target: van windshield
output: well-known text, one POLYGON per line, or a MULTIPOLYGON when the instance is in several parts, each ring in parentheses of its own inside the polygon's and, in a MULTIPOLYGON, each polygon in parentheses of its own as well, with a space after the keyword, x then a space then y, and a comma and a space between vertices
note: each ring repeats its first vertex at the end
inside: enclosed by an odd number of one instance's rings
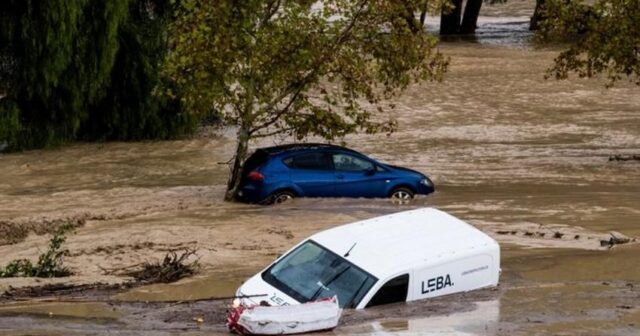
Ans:
POLYGON ((336 296, 341 307, 352 308, 356 307, 362 298, 378 279, 376 278, 345 259, 311 240, 308 240, 269 268, 262 275, 263 280, 295 299, 301 303, 336 296))

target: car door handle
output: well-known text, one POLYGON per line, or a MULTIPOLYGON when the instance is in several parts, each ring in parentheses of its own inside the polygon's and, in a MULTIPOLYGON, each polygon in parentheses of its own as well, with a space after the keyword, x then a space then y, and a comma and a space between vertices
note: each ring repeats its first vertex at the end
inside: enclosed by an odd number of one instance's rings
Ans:
POLYGON ((339 174, 335 176, 337 177, 335 178, 340 179, 344 179, 344 175, 340 174, 339 174))

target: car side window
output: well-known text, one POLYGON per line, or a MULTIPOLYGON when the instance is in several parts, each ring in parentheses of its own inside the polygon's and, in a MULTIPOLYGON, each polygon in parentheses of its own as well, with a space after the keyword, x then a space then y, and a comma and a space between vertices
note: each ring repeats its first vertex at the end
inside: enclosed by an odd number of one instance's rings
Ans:
POLYGON ((290 168, 298 169, 317 170, 330 170, 331 167, 326 154, 322 153, 306 153, 289 157, 284 159, 282 162, 290 168))
POLYGON ((339 153, 337 154, 333 154, 333 163, 336 170, 341 171, 347 171, 356 172, 373 170, 374 166, 372 162, 358 158, 354 156, 346 154, 339 153))
POLYGON ((409 274, 405 274, 394 278, 390 280, 382 286, 369 302, 366 307, 368 307, 399 302, 405 302, 407 298, 408 287, 409 283, 409 274))

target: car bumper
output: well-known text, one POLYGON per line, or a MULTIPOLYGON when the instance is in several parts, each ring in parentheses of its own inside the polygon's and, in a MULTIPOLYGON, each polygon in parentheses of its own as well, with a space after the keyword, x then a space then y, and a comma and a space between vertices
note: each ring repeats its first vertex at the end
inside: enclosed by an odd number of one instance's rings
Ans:
POLYGON ((238 193, 238 199, 243 202, 252 203, 258 203, 264 200, 265 196, 264 197, 262 189, 254 185, 244 185, 238 193))
POLYGON ((435 190, 435 186, 433 182, 427 177, 424 177, 422 181, 418 184, 417 188, 416 193, 419 194, 427 195, 433 193, 435 190), (421 182, 426 180, 426 183, 421 182))

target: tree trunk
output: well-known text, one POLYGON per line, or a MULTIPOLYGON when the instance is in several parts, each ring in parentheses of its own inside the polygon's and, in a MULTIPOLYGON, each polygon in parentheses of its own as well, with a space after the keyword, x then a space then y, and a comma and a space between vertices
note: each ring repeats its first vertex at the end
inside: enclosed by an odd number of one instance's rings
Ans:
POLYGON ((544 20, 544 16, 542 10, 542 8, 544 5, 545 0, 537 0, 535 9, 530 21, 530 25, 529 29, 532 30, 538 30, 540 27, 540 22, 544 20))
POLYGON ((229 178, 225 195, 225 201, 233 201, 237 200, 238 193, 243 174, 243 165, 247 155, 248 149, 248 143, 250 138, 249 131, 243 127, 240 127, 237 133, 237 141, 236 151, 233 164, 229 178))
POLYGON ((462 4, 462 0, 453 0, 451 4, 455 7, 451 9, 451 11, 445 14, 444 11, 441 15, 440 26, 440 35, 446 35, 457 34, 460 29, 461 18, 462 4))
POLYGON ((482 4, 483 0, 467 0, 461 25, 460 30, 460 34, 475 34, 477 26, 477 22, 479 14, 482 4))

